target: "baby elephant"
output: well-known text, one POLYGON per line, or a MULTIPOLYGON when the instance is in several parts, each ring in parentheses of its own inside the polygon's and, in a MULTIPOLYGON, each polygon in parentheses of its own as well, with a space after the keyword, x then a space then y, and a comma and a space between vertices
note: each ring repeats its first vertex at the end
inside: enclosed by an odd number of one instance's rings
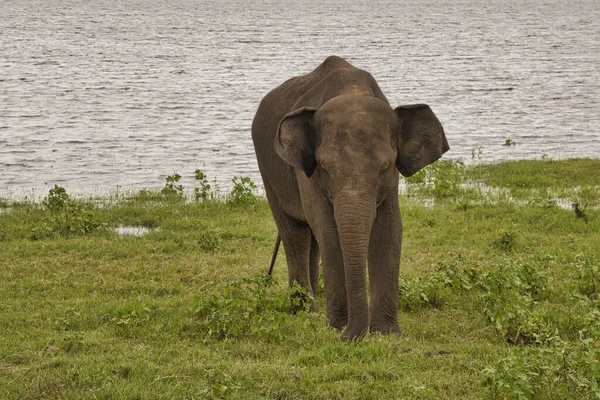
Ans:
POLYGON ((286 253, 289 283, 297 282, 310 293, 316 293, 321 258, 323 266, 327 316, 332 326, 343 331, 342 338, 348 340, 362 336, 366 331, 401 334, 398 324, 399 269, 402 238, 402 228, 398 202, 399 173, 408 177, 440 158, 449 148, 442 126, 430 108, 424 104, 403 106, 392 109, 375 80, 368 72, 358 69, 339 57, 331 56, 311 73, 290 79, 266 95, 260 104, 252 125, 252 134, 255 150, 267 197, 286 253), (367 296, 366 266, 368 266, 370 297, 367 296))

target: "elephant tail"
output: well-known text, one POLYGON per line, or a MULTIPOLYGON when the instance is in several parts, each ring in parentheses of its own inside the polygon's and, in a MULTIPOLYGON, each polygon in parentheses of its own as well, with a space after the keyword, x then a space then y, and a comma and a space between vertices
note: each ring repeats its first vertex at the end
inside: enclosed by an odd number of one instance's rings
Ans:
POLYGON ((272 275, 272 273, 276 259, 281 241, 281 237, 279 233, 278 234, 276 240, 275 246, 274 248, 272 257, 268 273, 268 275, 272 275))

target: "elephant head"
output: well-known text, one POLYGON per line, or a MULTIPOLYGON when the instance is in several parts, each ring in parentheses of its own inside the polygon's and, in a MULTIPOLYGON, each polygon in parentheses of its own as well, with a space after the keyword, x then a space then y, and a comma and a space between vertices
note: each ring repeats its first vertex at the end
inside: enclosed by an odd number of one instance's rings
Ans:
POLYGON ((281 120, 274 142, 275 151, 285 162, 304 172, 321 193, 325 194, 331 203, 343 258, 348 302, 348 326, 364 326, 364 322, 353 324, 353 316, 365 315, 368 321, 366 286, 365 273, 371 230, 377 214, 377 207, 390 195, 397 196, 398 171, 405 176, 410 176, 440 158, 449 148, 442 126, 428 105, 409 105, 392 109, 386 101, 371 95, 344 94, 330 99, 318 108, 303 107, 289 113, 281 120))
POLYGON ((384 100, 368 95, 359 96, 343 95, 329 100, 319 108, 303 107, 289 113, 280 122, 274 145, 276 152, 284 161, 303 171, 309 179, 319 170, 318 178, 331 200, 338 199, 350 193, 374 196, 395 183, 392 165, 404 176, 409 177, 440 158, 449 148, 442 126, 430 107, 424 104, 401 106, 393 110, 384 100))

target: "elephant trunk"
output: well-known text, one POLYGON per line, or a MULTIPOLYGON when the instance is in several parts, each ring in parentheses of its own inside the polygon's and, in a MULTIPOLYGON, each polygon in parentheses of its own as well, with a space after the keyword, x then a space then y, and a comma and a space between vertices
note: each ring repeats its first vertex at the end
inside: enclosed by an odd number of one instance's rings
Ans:
POLYGON ((353 339, 364 334, 368 330, 369 318, 366 278, 366 267, 371 229, 376 215, 376 200, 374 196, 357 194, 340 197, 334 204, 334 211, 343 258, 348 308, 348 324, 342 336, 346 339, 353 339))

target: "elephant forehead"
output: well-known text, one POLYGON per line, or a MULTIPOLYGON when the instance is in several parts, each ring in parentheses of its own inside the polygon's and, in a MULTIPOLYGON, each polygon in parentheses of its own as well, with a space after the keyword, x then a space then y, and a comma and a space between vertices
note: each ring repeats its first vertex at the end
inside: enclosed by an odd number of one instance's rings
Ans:
POLYGON ((395 134, 396 128, 393 121, 387 121, 375 118, 371 115, 357 113, 348 118, 334 119, 326 120, 320 125, 319 134, 319 140, 322 145, 327 147, 331 146, 341 149, 359 149, 365 151, 370 149, 374 150, 381 147, 389 147, 395 140, 395 134))
POLYGON ((397 129, 398 117, 388 104, 371 96, 362 96, 358 99, 365 99, 360 101, 354 100, 354 97, 344 96, 336 102, 328 102, 316 113, 315 118, 316 125, 327 134, 353 135, 354 136, 360 135, 389 134, 397 129))
POLYGON ((362 167, 379 169, 379 165, 391 160, 395 160, 395 151, 392 146, 390 140, 381 137, 377 135, 358 135, 342 129, 335 132, 338 134, 327 135, 322 140, 316 151, 317 162, 329 166, 330 169, 339 168, 346 170, 350 170, 361 169, 362 167))

